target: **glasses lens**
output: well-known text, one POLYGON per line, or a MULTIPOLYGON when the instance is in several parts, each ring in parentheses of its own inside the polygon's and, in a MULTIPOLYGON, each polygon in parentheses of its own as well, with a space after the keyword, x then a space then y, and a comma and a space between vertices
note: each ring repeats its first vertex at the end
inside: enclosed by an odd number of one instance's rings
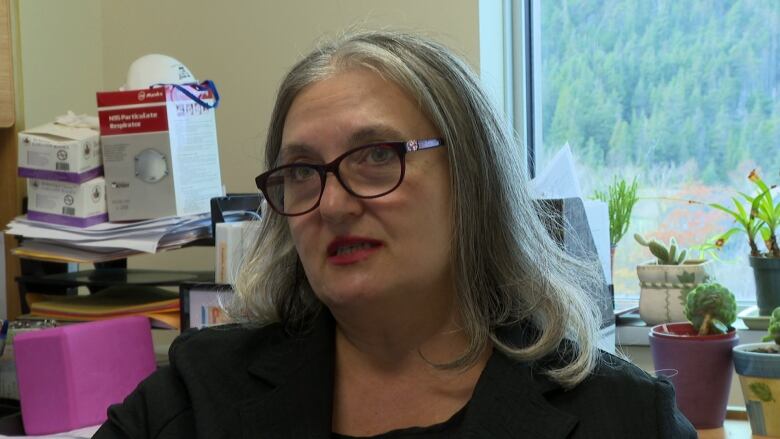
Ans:
POLYGON ((383 195, 397 187, 401 179, 402 169, 401 158, 396 148, 390 144, 375 144, 356 149, 344 158, 339 167, 339 172, 342 182, 355 194, 362 197, 374 197, 383 195))
POLYGON ((321 190, 321 178, 316 168, 303 165, 291 165, 277 170, 269 175, 266 181, 266 196, 275 209, 285 214, 296 214, 304 212, 315 206, 319 198, 321 190))

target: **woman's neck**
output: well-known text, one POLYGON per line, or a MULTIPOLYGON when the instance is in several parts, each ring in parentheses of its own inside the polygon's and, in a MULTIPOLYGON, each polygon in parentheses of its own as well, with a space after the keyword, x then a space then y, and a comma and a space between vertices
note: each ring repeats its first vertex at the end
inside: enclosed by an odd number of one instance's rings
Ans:
POLYGON ((346 316, 334 313, 337 322, 336 331, 336 356, 346 356, 351 362, 359 362, 378 369, 386 369, 390 370, 416 363, 424 358, 433 363, 447 363, 459 357, 467 348, 468 340, 454 312, 446 309, 424 313, 414 310, 396 311, 386 309, 378 309, 376 313, 366 311, 353 316, 346 316))
POLYGON ((373 314, 365 313, 352 319, 336 314, 336 358, 334 384, 334 410, 333 425, 334 431, 355 436, 376 434, 404 427, 433 425, 447 420, 468 402, 492 350, 488 346, 482 353, 477 363, 465 369, 442 369, 434 366, 455 361, 468 350, 468 339, 460 324, 460 320, 453 307, 443 308, 426 308, 428 313, 414 312, 373 314))

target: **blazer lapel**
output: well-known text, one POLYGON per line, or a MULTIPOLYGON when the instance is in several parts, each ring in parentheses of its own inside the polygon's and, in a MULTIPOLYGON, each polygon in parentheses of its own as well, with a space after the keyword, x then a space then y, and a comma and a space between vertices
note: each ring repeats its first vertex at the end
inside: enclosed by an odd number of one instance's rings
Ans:
POLYGON ((542 377, 534 376, 532 369, 527 363, 518 363, 498 352, 494 352, 481 376, 468 407, 462 426, 464 438, 478 438, 509 439, 524 438, 555 439, 566 438, 578 422, 576 417, 560 410, 549 404, 543 395, 548 392, 560 390, 559 386, 542 377))
POLYGON ((240 415, 244 437, 253 439, 298 438, 330 438, 331 431, 334 356, 333 323, 329 313, 323 312, 315 321, 312 331, 302 337, 283 340, 266 351, 258 354, 257 358, 247 370, 250 374, 267 383, 271 390, 241 404, 240 415))

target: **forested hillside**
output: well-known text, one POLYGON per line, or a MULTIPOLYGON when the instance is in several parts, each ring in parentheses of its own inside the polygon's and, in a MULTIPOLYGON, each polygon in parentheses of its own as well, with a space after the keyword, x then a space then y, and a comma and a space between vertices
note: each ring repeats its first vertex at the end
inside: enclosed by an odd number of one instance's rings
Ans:
POLYGON ((777 178, 780 167, 780 0, 541 0, 542 27, 544 156, 567 142, 586 167, 598 169, 630 166, 648 171, 660 166, 688 166, 687 178, 709 185, 727 183, 727 173, 749 160, 777 178))

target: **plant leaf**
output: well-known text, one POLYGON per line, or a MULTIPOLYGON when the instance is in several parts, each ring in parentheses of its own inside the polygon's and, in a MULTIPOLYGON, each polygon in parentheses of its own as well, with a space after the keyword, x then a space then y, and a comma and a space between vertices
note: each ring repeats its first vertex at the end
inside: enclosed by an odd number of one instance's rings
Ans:
MULTIPOLYGON (((748 218, 746 213, 742 215, 735 211, 729 209, 722 205, 715 203, 709 204, 709 206, 722 211, 730 215, 731 216, 744 227, 747 228, 748 226, 748 218)), ((742 206, 735 201, 738 207, 742 206)))
POLYGON ((711 326, 714 331, 713 332, 717 333, 724 334, 728 332, 728 327, 722 322, 718 319, 712 319, 711 322, 711 326))

